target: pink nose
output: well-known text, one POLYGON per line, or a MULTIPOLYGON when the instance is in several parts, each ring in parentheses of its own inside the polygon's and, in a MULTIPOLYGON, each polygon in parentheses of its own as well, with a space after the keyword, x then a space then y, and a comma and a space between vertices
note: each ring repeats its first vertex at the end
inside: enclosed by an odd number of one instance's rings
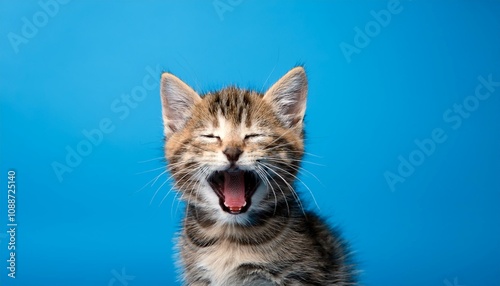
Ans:
POLYGON ((229 162, 234 163, 238 160, 240 156, 243 152, 240 148, 236 147, 227 147, 223 152, 226 156, 229 162))

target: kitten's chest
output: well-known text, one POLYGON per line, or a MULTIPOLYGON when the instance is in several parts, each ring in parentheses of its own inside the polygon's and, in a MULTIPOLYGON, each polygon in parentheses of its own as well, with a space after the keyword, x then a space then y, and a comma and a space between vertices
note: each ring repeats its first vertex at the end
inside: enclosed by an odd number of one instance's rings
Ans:
POLYGON ((264 262, 264 256, 257 249, 242 245, 232 243, 224 242, 223 243, 209 247, 198 253, 198 257, 197 266, 200 268, 205 270, 211 280, 217 285, 224 285, 226 279, 232 275, 241 264, 260 264, 264 262))

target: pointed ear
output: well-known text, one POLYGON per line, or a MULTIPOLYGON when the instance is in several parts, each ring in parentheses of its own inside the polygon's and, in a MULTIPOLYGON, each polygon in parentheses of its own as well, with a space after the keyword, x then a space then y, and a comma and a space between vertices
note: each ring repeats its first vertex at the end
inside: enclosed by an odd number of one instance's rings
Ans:
POLYGON ((307 89, 307 78, 304 69, 301 67, 295 67, 274 84, 264 95, 263 99, 269 102, 280 120, 288 127, 297 127, 302 128, 302 124, 306 109, 307 89))
POLYGON ((162 111, 164 126, 164 133, 167 138, 173 133, 179 131, 184 125, 186 121, 191 115, 193 107, 197 102, 201 101, 201 97, 190 87, 178 78, 170 73, 163 73, 161 79, 161 93, 162 111))

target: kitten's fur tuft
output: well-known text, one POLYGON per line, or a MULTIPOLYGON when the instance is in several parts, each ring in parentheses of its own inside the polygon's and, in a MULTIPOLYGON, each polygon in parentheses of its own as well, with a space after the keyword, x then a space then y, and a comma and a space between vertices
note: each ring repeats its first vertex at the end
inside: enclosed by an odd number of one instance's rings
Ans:
POLYGON ((166 141, 165 150, 169 170, 175 180, 175 186, 186 203, 186 214, 178 243, 185 285, 210 285, 223 286, 246 285, 355 285, 354 272, 343 240, 321 219, 314 213, 305 211, 293 187, 304 151, 303 134, 303 119, 305 115, 307 91, 307 78, 303 67, 297 67, 291 70, 263 94, 253 91, 230 87, 200 96, 191 88, 171 73, 162 74, 161 94, 166 141))

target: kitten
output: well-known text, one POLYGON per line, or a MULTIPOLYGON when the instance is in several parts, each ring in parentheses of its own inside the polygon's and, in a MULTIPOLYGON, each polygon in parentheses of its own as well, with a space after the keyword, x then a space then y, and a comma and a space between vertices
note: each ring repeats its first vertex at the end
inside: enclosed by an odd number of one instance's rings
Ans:
POLYGON ((296 67, 288 72, 264 94, 253 91, 230 87, 200 96, 191 88, 171 73, 162 74, 161 89, 162 110, 166 140, 165 151, 169 170, 175 180, 175 185, 186 204, 186 214, 178 243, 183 271, 184 285, 204 285, 227 286, 256 285, 355 285, 354 271, 349 259, 344 242, 315 213, 304 211, 293 187, 304 151, 303 121, 306 107, 307 79, 303 67, 296 67))

